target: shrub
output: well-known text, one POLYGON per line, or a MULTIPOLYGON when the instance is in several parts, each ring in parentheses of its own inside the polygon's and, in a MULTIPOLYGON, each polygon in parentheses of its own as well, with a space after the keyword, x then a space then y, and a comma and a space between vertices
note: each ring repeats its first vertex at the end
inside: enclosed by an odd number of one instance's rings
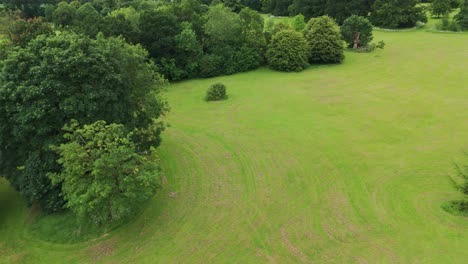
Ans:
POLYGON ((268 64, 272 69, 283 71, 300 71, 304 69, 307 64, 307 60, 309 52, 309 48, 305 39, 302 34, 293 30, 284 30, 277 33, 273 36, 266 53, 268 64))
POLYGON ((449 15, 445 15, 440 22, 436 24, 436 28, 437 30, 448 31, 452 31, 456 32, 461 30, 460 26, 459 25, 456 20, 450 20, 448 16, 449 15))
POLYGON ((207 91, 205 99, 207 101, 217 101, 222 100, 226 98, 226 88, 224 84, 220 83, 216 83, 212 85, 211 85, 207 91))
POLYGON ((305 37, 309 45, 310 51, 309 62, 314 63, 339 63, 343 61, 344 57, 344 51, 343 42, 339 28, 336 22, 328 16, 322 16, 310 20, 304 32, 305 37))
POLYGON ((349 47, 353 47, 356 41, 357 47, 361 46, 365 46, 372 41, 373 37, 372 31, 373 31, 372 25, 367 18, 360 16, 354 15, 347 18, 343 23, 341 27, 341 33, 348 46, 349 47))
POLYGON ((376 48, 383 49, 384 49, 385 45, 386 45, 384 41, 382 40, 378 42, 376 46, 376 48))

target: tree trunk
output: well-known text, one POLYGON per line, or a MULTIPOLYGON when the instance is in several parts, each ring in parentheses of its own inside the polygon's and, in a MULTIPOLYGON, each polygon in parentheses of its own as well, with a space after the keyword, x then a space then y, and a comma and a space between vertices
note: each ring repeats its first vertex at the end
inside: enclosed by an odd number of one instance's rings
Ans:
POLYGON ((359 37, 360 39, 360 32, 355 32, 354 43, 353 48, 356 49, 358 48, 360 42, 359 37))

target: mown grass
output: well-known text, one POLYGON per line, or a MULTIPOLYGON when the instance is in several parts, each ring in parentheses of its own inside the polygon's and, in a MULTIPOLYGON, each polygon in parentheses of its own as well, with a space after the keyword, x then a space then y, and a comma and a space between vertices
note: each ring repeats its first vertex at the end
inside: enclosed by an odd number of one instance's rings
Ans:
POLYGON ((443 203, 460 198, 447 177, 453 170, 453 163, 468 146, 468 86, 468 34, 435 34, 421 30, 408 32, 376 32, 375 40, 385 40, 387 48, 370 53, 347 52, 345 62, 340 65, 313 66, 301 73, 282 73, 263 68, 256 71, 211 79, 195 80, 172 84, 167 95, 173 108, 167 120, 171 125, 164 134, 163 143, 159 150, 166 184, 141 215, 132 222, 90 242, 67 244, 51 243, 31 233, 31 219, 35 217, 23 205, 20 196, 8 187, 4 180, 0 182, 0 263, 253 263, 271 262, 284 263, 468 263, 468 221, 466 217, 451 215, 441 208, 443 203), (229 100, 211 103, 204 102, 205 92, 209 85, 220 81, 227 86, 229 100))

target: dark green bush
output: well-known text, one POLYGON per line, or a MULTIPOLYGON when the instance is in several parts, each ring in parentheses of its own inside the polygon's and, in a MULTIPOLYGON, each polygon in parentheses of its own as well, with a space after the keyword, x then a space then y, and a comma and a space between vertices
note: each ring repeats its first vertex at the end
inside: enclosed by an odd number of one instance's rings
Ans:
POLYGON ((207 91, 205 99, 207 101, 217 101, 222 100, 226 98, 226 88, 224 84, 220 83, 216 83, 212 85, 211 85, 207 91))
POLYGON ((266 53, 268 64, 272 69, 283 71, 300 71, 304 69, 307 64, 307 60, 309 52, 309 48, 305 39, 302 34, 291 29, 280 31, 273 36, 266 53))

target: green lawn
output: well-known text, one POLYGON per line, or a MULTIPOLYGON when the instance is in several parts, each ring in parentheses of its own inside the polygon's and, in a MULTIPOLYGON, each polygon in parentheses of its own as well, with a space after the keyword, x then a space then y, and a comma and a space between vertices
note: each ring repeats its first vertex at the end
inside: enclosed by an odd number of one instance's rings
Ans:
MULTIPOLYGON (((386 48, 369 54, 347 53, 344 65, 312 66, 302 73, 281 73, 265 69, 219 78, 187 81, 170 86, 167 95, 173 108, 167 120, 171 125, 164 134, 159 153, 164 170, 164 187, 136 220, 91 242, 72 244, 57 244, 46 242, 29 231, 36 212, 26 209, 19 196, 10 189, 5 181, 0 181, 0 263, 263 263, 468 263, 468 218, 450 215, 441 209, 442 202, 459 198, 446 176, 453 171, 452 164, 468 146, 468 34, 436 34, 421 30, 409 32, 377 32, 374 39, 386 41, 386 48), (228 87, 229 99, 223 102, 207 103, 203 101, 204 93, 213 82, 223 82, 228 87)), ((58 224, 54 232, 61 232, 58 224)))

